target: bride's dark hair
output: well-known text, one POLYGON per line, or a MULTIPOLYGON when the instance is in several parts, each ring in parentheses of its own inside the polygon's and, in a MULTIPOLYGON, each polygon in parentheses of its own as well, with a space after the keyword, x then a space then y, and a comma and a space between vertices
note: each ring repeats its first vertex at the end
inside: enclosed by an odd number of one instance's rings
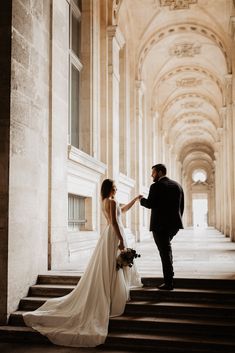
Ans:
POLYGON ((106 179, 102 182, 101 189, 101 197, 103 201, 105 198, 109 197, 110 193, 111 193, 114 182, 112 179, 106 179))

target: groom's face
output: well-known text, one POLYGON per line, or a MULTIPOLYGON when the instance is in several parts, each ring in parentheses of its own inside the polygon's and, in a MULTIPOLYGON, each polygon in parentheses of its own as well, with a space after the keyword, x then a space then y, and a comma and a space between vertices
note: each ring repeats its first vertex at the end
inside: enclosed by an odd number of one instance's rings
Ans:
POLYGON ((152 175, 151 175, 153 179, 154 182, 157 182, 159 179, 161 175, 159 175, 159 174, 155 168, 153 168, 152 171, 152 175))

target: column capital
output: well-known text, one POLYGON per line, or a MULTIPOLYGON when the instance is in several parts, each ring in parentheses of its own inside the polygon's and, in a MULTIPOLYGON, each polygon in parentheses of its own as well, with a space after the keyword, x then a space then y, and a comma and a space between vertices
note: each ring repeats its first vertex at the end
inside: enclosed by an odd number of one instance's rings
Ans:
POLYGON ((151 110, 151 116, 153 120, 158 120, 160 116, 158 112, 154 110, 151 110))
POLYGON ((222 115, 226 114, 227 110, 227 106, 222 106, 224 107, 221 107, 219 111, 221 116, 224 116, 222 115))
POLYGON ((125 40, 124 36, 121 31, 119 27, 116 25, 112 25, 114 26, 108 26, 107 29, 108 37, 112 39, 115 38, 118 44, 120 50, 121 49, 122 49, 126 41, 125 40))
POLYGON ((232 80, 233 76, 232 74, 226 74, 225 76, 224 74, 225 81, 226 83, 231 84, 232 84, 232 80))
POLYGON ((143 80, 137 80, 135 81, 136 87, 139 91, 139 93, 143 94, 145 92, 146 88, 145 84, 143 80))

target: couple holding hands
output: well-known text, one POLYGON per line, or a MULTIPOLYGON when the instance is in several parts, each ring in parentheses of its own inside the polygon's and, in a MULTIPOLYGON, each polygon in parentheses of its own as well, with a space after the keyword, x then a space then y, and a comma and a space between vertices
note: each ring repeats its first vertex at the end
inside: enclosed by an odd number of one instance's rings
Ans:
POLYGON ((161 290, 173 290, 174 286, 173 280, 174 274, 171 241, 179 229, 183 228, 182 219, 184 207, 184 195, 182 187, 176 182, 166 176, 166 167, 162 164, 158 164, 152 167, 152 173, 153 183, 150 188, 148 197, 144 198, 141 194, 125 205, 121 207, 115 199, 116 189, 115 182, 110 179, 105 179, 101 187, 102 209, 107 222, 106 228, 100 237, 86 269, 76 287, 68 295, 58 298, 49 299, 35 311, 24 313, 23 317, 26 324, 46 336, 55 344, 74 347, 94 347, 105 342, 108 331, 109 317, 121 315, 125 309, 125 305, 129 298, 130 287, 142 287, 141 279, 135 265, 131 267, 125 266, 120 271, 116 271, 116 260, 119 253, 127 248, 127 244, 123 225, 121 219, 121 214, 130 209, 138 199, 142 206, 151 209, 150 229, 160 254, 162 264, 164 283, 157 288, 161 290))

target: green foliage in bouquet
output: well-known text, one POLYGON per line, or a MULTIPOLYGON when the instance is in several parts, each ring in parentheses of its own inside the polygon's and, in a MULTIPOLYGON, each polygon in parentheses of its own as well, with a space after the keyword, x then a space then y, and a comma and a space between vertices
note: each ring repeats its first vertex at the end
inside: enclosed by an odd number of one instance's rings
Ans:
POLYGON ((140 257, 142 255, 135 253, 137 252, 133 249, 131 248, 127 248, 122 252, 121 252, 117 258, 116 265, 116 269, 118 270, 123 267, 126 266, 132 267, 134 260, 134 258, 140 257))

